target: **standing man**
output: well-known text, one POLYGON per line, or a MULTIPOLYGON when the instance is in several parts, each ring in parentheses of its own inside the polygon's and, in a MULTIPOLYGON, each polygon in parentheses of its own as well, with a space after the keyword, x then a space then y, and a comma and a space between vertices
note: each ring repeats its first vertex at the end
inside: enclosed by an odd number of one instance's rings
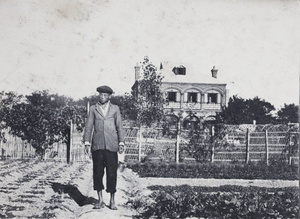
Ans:
POLYGON ((117 210, 115 202, 115 196, 117 179, 118 157, 117 152, 122 153, 124 149, 124 133, 122 125, 122 121, 120 111, 118 106, 110 103, 110 98, 113 91, 109 86, 101 86, 96 89, 99 93, 99 102, 95 105, 91 106, 85 126, 84 138, 85 146, 85 152, 89 154, 90 148, 92 153, 93 167, 93 174, 94 190, 97 190, 99 201, 94 207, 99 209, 102 208, 106 205, 103 200, 102 191, 104 187, 103 183, 104 169, 106 169, 106 191, 110 193, 110 201, 109 208, 113 210, 117 210))

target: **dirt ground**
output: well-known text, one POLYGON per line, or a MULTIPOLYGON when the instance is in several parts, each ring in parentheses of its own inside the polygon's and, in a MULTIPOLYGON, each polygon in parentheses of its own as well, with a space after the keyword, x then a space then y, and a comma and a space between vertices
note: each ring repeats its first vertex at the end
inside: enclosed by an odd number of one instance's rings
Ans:
MULTIPOLYGON (((92 173, 92 162, 87 162, 68 164, 62 162, 44 161, 33 160, 24 162, 16 159, 16 161, 0 161, 0 218, 82 218, 95 218, 100 216, 106 218, 130 218, 137 213, 125 204, 130 199, 143 195, 139 192, 143 190, 146 195, 146 190, 139 186, 137 175, 128 169, 126 169, 122 172, 118 171, 118 190, 116 194, 116 199, 118 210, 116 211, 111 210, 107 207, 99 210, 93 208, 97 198, 97 193, 93 190, 92 173)), ((105 203, 108 204, 109 200, 109 194, 105 192, 103 194, 105 203)))
MULTIPOLYGON (((129 207, 126 203, 131 200, 141 197, 145 197, 152 192, 146 187, 153 185, 181 185, 185 184, 193 186, 209 186, 232 185, 274 187, 299 186, 298 181, 272 180, 227 180, 205 179, 185 179, 163 178, 140 178, 128 168, 123 171, 118 171, 118 181, 116 197, 116 203, 119 210, 113 211, 107 207, 100 209, 93 209, 98 195, 93 191, 92 174, 92 162, 87 162, 68 164, 61 162, 32 160, 28 161, 14 160, 16 161, 0 161, 0 218, 77 218, 81 219, 104 218, 131 218, 138 213, 129 207)), ((107 205, 109 201, 109 193, 103 192, 104 200, 107 205)))

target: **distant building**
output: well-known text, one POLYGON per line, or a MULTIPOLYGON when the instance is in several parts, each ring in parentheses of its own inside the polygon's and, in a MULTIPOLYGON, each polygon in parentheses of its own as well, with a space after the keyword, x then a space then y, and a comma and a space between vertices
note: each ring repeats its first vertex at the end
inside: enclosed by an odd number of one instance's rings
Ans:
MULTIPOLYGON (((199 74, 199 76, 192 76, 184 66, 166 67, 160 64, 160 70, 163 77, 161 88, 162 92, 166 101, 164 105, 164 112, 167 114, 181 115, 183 122, 184 128, 201 124, 202 121, 214 121, 215 119, 216 113, 221 111, 221 107, 227 105, 227 100, 228 96, 226 88, 226 83, 222 82, 218 77, 218 70, 214 66, 210 73, 204 74, 199 74)), ((141 78, 141 67, 138 65, 135 66, 135 82, 132 87, 133 93, 137 95, 138 82, 141 78)))

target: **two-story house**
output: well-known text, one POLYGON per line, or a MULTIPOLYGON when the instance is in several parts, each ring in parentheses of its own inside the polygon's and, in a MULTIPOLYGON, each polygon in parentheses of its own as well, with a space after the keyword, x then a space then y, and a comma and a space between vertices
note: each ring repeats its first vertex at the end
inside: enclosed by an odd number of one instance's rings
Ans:
MULTIPOLYGON (((228 96, 226 88, 226 83, 222 82, 218 77, 218 71, 214 66, 210 73, 200 74, 198 76, 192 75, 184 66, 172 67, 170 68, 162 67, 162 63, 160 71, 163 77, 161 88, 163 94, 166 101, 164 105, 164 111, 166 114, 171 113, 177 116, 180 115, 183 120, 183 125, 186 129, 192 126, 198 125, 203 121, 214 121, 216 113, 221 111, 221 107, 226 105, 228 96)), ((131 87, 134 92, 138 88, 138 82, 141 78, 141 68, 138 64, 135 68, 135 84, 131 87)))

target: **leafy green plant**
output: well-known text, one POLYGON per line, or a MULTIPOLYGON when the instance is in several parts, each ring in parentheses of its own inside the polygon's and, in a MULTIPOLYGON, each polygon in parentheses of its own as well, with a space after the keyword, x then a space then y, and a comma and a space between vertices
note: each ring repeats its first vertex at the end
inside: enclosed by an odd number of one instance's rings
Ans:
MULTIPOLYGON (((237 186, 211 187, 198 187, 182 186, 176 187, 168 186, 166 187, 160 186, 150 187, 154 192, 150 195, 154 200, 153 202, 139 209, 139 218, 182 218, 193 217, 216 218, 296 218, 299 214, 299 209, 298 205, 299 193, 297 188, 284 188, 280 189, 276 188, 244 187, 237 186)), ((144 203, 139 198, 138 203, 144 203)))
POLYGON ((251 163, 246 164, 240 164, 242 163, 234 164, 230 163, 226 164, 220 163, 202 163, 188 164, 182 163, 178 164, 174 163, 167 163, 162 167, 161 164, 152 164, 155 165, 160 165, 160 168, 156 168, 154 172, 152 167, 148 167, 149 164, 142 163, 129 165, 128 167, 133 169, 132 170, 138 173, 140 177, 166 177, 189 178, 205 178, 246 179, 273 179, 298 180, 298 165, 290 165, 285 162, 278 162, 270 163, 269 167, 262 163, 251 163))
POLYGON ((207 162, 211 161, 212 154, 214 150, 219 148, 226 147, 229 145, 225 138, 226 132, 222 124, 210 124, 204 123, 201 128, 196 129, 192 129, 188 131, 182 132, 182 136, 184 139, 188 139, 188 143, 181 146, 180 151, 180 159, 182 160, 186 157, 190 157, 194 158, 198 162, 207 162))

